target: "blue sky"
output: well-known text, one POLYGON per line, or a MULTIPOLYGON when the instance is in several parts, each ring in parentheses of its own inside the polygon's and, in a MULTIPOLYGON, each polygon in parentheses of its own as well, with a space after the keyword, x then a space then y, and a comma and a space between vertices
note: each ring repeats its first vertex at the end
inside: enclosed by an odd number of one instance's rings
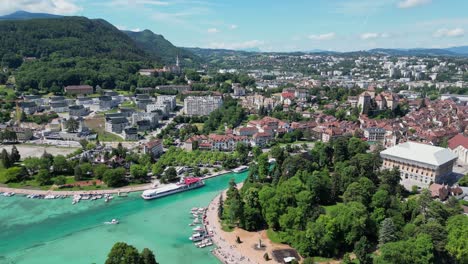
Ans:
POLYGON ((343 51, 360 50, 374 48, 413 48, 417 47, 436 48, 464 45, 468 45, 468 0, 462 0, 281 0, 119 0, 1 0, 0 14, 6 14, 17 10, 86 16, 90 18, 104 18, 121 29, 134 30, 149 29, 156 33, 161 34, 177 46, 238 49, 259 48, 264 51, 288 51, 321 49, 343 51))

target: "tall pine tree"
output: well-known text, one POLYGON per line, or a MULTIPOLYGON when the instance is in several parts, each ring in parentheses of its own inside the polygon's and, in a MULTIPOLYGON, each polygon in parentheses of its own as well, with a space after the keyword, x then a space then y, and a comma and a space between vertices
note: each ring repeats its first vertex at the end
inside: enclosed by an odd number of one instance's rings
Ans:
POLYGON ((392 242, 397 240, 396 234, 396 228, 392 219, 391 218, 387 218, 382 221, 380 230, 379 231, 379 245, 381 246, 386 243, 388 242, 392 242))

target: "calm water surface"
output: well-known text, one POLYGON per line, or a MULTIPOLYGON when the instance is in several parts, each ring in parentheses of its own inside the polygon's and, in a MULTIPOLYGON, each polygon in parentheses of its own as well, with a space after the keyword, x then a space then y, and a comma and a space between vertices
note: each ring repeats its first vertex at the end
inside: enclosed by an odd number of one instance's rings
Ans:
POLYGON ((199 189, 177 194, 151 201, 145 201, 139 197, 140 193, 134 193, 125 198, 116 197, 110 203, 106 203, 102 200, 92 201, 83 201, 75 205, 71 205, 71 198, 52 200, 35 200, 22 197, 0 197, 0 263, 17 263, 34 264, 38 263, 57 264, 67 263, 71 264, 104 263, 108 252, 115 242, 122 241, 136 246, 140 251, 145 247, 150 248, 155 254, 158 261, 162 264, 183 264, 187 263, 198 264, 218 264, 217 259, 209 252, 210 248, 198 249, 188 239, 191 233, 191 227, 187 225, 192 222, 189 212, 191 208, 205 206, 222 190, 228 187, 228 182, 233 177, 238 183, 246 178, 247 172, 239 174, 229 174, 215 178, 206 180, 206 186, 199 189), (119 219, 120 225, 106 225, 102 222, 109 221, 114 218, 119 219))

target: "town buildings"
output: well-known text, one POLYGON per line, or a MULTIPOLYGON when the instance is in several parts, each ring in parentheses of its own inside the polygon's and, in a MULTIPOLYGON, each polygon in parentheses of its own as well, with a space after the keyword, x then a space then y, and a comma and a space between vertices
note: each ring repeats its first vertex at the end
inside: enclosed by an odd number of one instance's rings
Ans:
POLYGON ((160 156, 164 152, 162 142, 161 140, 152 140, 154 141, 150 141, 144 144, 142 148, 144 154, 149 154, 153 157, 155 158, 160 156))
POLYGON ((72 86, 68 86, 64 87, 64 92, 68 95, 86 95, 91 94, 95 91, 93 91, 93 87, 88 85, 70 85, 72 86))
POLYGON ((204 116, 208 115, 215 110, 221 107, 223 103, 222 96, 188 96, 184 101, 184 110, 186 115, 193 116, 204 116))
POLYGON ((452 175, 453 166, 458 157, 453 153, 447 149, 414 142, 406 142, 384 150, 380 154, 383 160, 382 168, 389 169, 396 167, 400 170, 401 179, 405 186, 409 186, 416 185, 422 187, 427 187, 432 183, 445 183, 452 175))
POLYGON ((448 141, 448 147, 452 152, 458 156, 458 161, 465 164, 468 164, 468 137, 467 137, 462 134, 458 134, 452 138, 448 141))

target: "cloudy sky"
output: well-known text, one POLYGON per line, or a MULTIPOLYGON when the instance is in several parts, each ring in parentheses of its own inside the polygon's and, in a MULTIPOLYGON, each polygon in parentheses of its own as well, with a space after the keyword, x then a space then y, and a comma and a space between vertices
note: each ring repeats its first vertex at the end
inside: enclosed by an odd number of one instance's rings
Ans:
POLYGON ((464 45, 468 45, 468 0, 463 0, 0 0, 0 15, 7 14, 19 10, 67 15, 74 15, 105 19, 121 29, 134 30, 149 29, 156 33, 163 35, 177 46, 237 49, 259 48, 265 51, 287 51, 320 49, 343 51, 360 50, 378 47, 383 48, 437 48, 464 45))

